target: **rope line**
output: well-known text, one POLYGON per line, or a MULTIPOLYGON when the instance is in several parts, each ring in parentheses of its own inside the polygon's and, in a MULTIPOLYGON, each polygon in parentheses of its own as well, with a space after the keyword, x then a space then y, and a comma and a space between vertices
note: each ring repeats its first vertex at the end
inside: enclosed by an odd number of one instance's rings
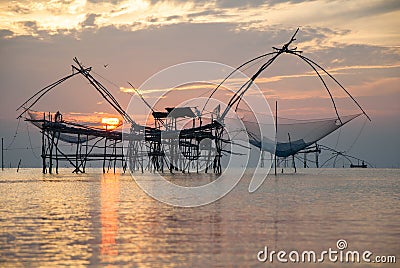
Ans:
POLYGON ((16 137, 18 134, 20 123, 21 118, 18 118, 18 121, 16 129, 13 137, 10 143, 5 149, 5 150, 9 150, 10 148, 13 144, 16 138, 16 137))
POLYGON ((26 122, 26 125, 28 137, 30 146, 32 153, 36 159, 39 159, 39 155, 38 157, 34 151, 34 148, 33 148, 31 139, 29 129, 28 122, 26 122))

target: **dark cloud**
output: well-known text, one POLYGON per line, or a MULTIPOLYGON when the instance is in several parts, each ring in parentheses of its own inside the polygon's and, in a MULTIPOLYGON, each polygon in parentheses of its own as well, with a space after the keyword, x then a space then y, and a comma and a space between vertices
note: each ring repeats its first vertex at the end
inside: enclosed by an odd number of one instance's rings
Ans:
MULTIPOLYGON (((211 1, 195 0, 190 1, 198 5, 204 5, 204 2, 215 2, 216 6, 222 8, 232 8, 255 7, 261 6, 263 5, 272 6, 285 3, 296 4, 306 2, 314 2, 317 0, 219 0, 211 1)), ((359 12, 351 11, 353 16, 359 17, 360 16, 365 16, 384 13, 395 11, 400 9, 400 1, 396 0, 387 0, 371 5, 367 1, 365 5, 358 7, 359 12)), ((179 3, 186 3, 186 0, 149 0, 151 4, 155 4, 160 2, 171 1, 179 3)), ((100 0, 88 0, 94 2, 103 2, 100 0)))
POLYGON ((169 21, 182 18, 183 17, 178 15, 174 15, 172 16, 166 17, 166 21, 169 21))
POLYGON ((96 18, 100 16, 101 15, 95 14, 91 13, 93 14, 87 14, 87 15, 85 19, 82 23, 81 26, 84 27, 91 27, 96 26, 95 22, 96 18))
POLYGON ((25 21, 20 23, 22 24, 22 25, 28 28, 32 29, 36 29, 38 28, 37 26, 37 22, 35 21, 25 21))
POLYGON ((14 32, 6 29, 1 29, 0 32, 0 39, 6 37, 14 36, 12 35, 15 33, 12 33, 14 32))
POLYGON ((197 12, 188 14, 188 17, 191 18, 203 16, 214 15, 222 15, 226 12, 222 10, 204 10, 206 11, 197 12))
MULTIPOLYGON (((195 0, 190 1, 198 5, 204 5, 204 2, 211 2, 211 3, 215 2, 216 6, 220 8, 234 8, 255 7, 266 5, 272 6, 274 5, 284 3, 298 3, 303 2, 314 1, 316 0, 221 0, 211 1, 195 0)), ((159 2, 171 1, 181 3, 185 3, 188 1, 184 0, 150 0, 150 4, 155 4, 159 2)))
POLYGON ((111 3, 115 5, 121 2, 126 1, 124 0, 88 0, 88 2, 95 3, 111 3))
POLYGON ((374 15, 382 14, 395 11, 400 9, 400 1, 396 0, 386 0, 380 2, 373 6, 369 6, 367 5, 363 7, 359 7, 361 11, 360 14, 355 14, 356 16, 359 15, 363 16, 374 15))
POLYGON ((301 36, 300 38, 302 41, 306 41, 315 40, 318 45, 319 42, 320 46, 332 37, 343 36, 350 33, 352 31, 350 30, 342 30, 334 29, 323 27, 311 27, 305 26, 307 27, 300 27, 301 36))
POLYGON ((215 3, 217 3, 217 6, 224 8, 244 7, 255 7, 260 6, 267 3, 267 1, 259 0, 219 0, 215 3))
POLYGON ((68 5, 73 3, 75 1, 73 0, 58 0, 57 2, 63 5, 68 5))
POLYGON ((279 4, 288 3, 295 4, 305 2, 312 2, 317 0, 268 0, 264 2, 268 3, 267 4, 271 6, 279 4))
MULTIPOLYGON (((202 6, 207 2, 211 2, 211 3, 215 2, 217 7, 225 8, 244 7, 253 7, 262 5, 268 2, 269 1, 259 0, 221 0, 211 1, 195 0, 190 1, 194 3, 197 5, 202 5, 202 6)), ((170 0, 150 0, 151 5, 152 4, 157 4, 155 3, 170 1, 170 0)), ((174 2, 181 3, 185 3, 189 1, 184 0, 172 0, 174 2)))
POLYGON ((365 3, 365 5, 361 5, 351 9, 343 9, 332 13, 325 18, 327 19, 333 19, 338 20, 352 18, 350 19, 364 18, 383 14, 395 11, 400 9, 400 1, 396 0, 390 0, 386 1, 382 1, 378 3, 371 4, 365 3))
POLYGON ((116 13, 124 11, 128 9, 127 7, 118 7, 120 8, 113 9, 109 12, 113 13, 116 13))
POLYGON ((348 66, 354 66, 352 65, 360 66, 377 65, 375 66, 386 65, 391 65, 389 64, 400 62, 400 57, 399 50, 394 50, 391 48, 358 44, 335 44, 335 48, 328 48, 318 51, 316 56, 318 61, 323 62, 327 65, 331 67, 348 66), (335 61, 336 58, 339 61, 335 61))
MULTIPOLYGON (((22 21, 18 23, 18 24, 24 28, 27 33, 31 36, 36 36, 33 38, 42 39, 47 39, 51 38, 52 34, 54 34, 54 32, 50 30, 46 30, 41 28, 39 24, 35 21, 22 21)), ((59 29, 58 31, 57 29, 57 33, 60 33, 69 35, 76 30, 59 29)))
POLYGON ((148 22, 155 23, 159 21, 160 20, 156 17, 148 17, 147 20, 148 22))
POLYGON ((10 5, 9 10, 18 14, 29 14, 30 12, 31 11, 27 8, 19 6, 21 5, 16 4, 15 6, 11 6, 10 5))
MULTIPOLYGON (((34 34, 38 34, 39 32, 39 30, 38 25, 36 21, 23 21, 19 22, 19 26, 20 25, 28 31, 29 33, 34 34)), ((45 31, 44 34, 46 35, 45 31)), ((42 33, 43 35, 43 32, 42 33)))

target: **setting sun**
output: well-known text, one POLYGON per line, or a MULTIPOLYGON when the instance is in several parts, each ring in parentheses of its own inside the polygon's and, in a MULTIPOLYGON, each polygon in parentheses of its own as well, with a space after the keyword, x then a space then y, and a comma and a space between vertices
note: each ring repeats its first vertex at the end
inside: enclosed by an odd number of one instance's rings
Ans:
POLYGON ((111 130, 115 129, 116 128, 120 125, 120 120, 117 118, 102 118, 101 121, 102 124, 104 129, 111 130))

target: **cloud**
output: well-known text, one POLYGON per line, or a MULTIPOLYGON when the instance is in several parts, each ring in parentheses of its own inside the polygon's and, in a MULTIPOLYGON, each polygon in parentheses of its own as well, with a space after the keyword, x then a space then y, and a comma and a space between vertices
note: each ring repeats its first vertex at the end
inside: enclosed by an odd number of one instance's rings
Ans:
POLYGON ((31 12, 29 8, 23 7, 17 4, 14 6, 15 5, 11 6, 10 7, 9 11, 19 14, 29 14, 31 12))
POLYGON ((205 11, 190 13, 187 15, 189 18, 193 18, 206 16, 213 15, 222 15, 226 12, 223 10, 203 10, 205 11))
MULTIPOLYGON (((39 75, 37 70, 31 74, 27 73, 21 74, 33 80, 42 77, 44 81, 37 86, 43 86, 44 82, 60 76, 56 70, 67 70, 62 66, 69 66, 72 57, 76 56, 81 57, 83 62, 90 65, 99 61, 96 71, 105 72, 105 77, 111 78, 119 86, 126 85, 126 79, 138 85, 152 74, 167 66, 190 60, 210 60, 224 63, 232 66, 236 66, 247 60, 271 50, 271 46, 278 46, 284 43, 293 34, 292 30, 269 28, 264 32, 247 31, 239 32, 232 31, 236 25, 215 23, 193 24, 187 23, 130 32, 112 26, 100 28, 95 31, 85 30, 80 35, 80 39, 76 40, 73 36, 55 35, 48 35, 45 43, 28 36, 0 41, 0 47, 14 47, 12 55, 20 54, 16 59, 3 59, 16 64, 12 69, 18 69, 19 62, 42 62, 43 66, 52 66, 53 74, 39 75), (113 68, 104 69, 104 63, 109 63, 113 68), (21 52, 16 50, 29 51, 29 55, 21 52), (45 59, 46 63, 41 61, 45 59)), ((400 61, 399 52, 383 47, 362 45, 357 46, 341 44, 335 47, 326 47, 314 51, 305 48, 304 54, 318 62, 328 70, 334 72, 346 86, 375 79, 381 75, 392 76, 399 72, 395 65, 400 61)), ((259 78, 260 85, 272 85, 274 89, 285 88, 298 90, 298 84, 304 83, 303 89, 311 89, 321 86, 313 77, 307 65, 294 57, 284 55, 259 78)), ((310 42, 328 35, 333 31, 323 28, 307 28, 306 32, 301 30, 298 36, 299 41, 310 42)), ((25 27, 36 29, 38 24, 31 21, 23 22, 25 27)), ((33 90, 35 87, 25 84, 22 88, 33 90)), ((255 70, 250 68, 244 72, 250 75, 255 70)), ((9 72, 2 68, 4 74, 9 72)), ((90 104, 84 108, 91 109, 90 104)), ((299 49, 304 48, 298 43, 299 49)))
POLYGON ((12 31, 5 29, 1 29, 0 32, 0 39, 3 38, 5 38, 12 37, 14 33, 12 31))
MULTIPOLYGON (((20 21, 19 23, 20 27, 24 28, 26 32, 30 34, 30 35, 37 36, 40 31, 38 25, 36 21, 20 21)), ((43 32, 40 33, 43 34, 43 32)))
POLYGON ((156 17, 148 17, 147 20, 148 22, 153 23, 157 22, 160 20, 156 17))
POLYGON ((82 27, 91 27, 96 26, 95 21, 97 17, 100 17, 100 15, 96 14, 91 13, 93 14, 88 14, 85 19, 82 23, 82 27))
MULTIPOLYGON (((268 4, 271 1, 259 0, 220 0, 212 1, 194 0, 190 1, 182 0, 172 0, 171 2, 181 3, 190 2, 194 3, 197 6, 205 5, 210 4, 215 4, 216 7, 225 8, 234 8, 251 7, 255 7, 268 4)), ((150 0, 151 4, 155 4, 163 2, 168 2, 165 0, 150 0)))
POLYGON ((116 5, 120 3, 126 1, 124 0, 88 0, 88 2, 95 3, 110 3, 114 5, 116 5))
POLYGON ((37 27, 37 22, 35 21, 25 21, 21 22, 22 25, 28 28, 32 29, 37 30, 38 26, 37 27))
POLYGON ((259 0, 217 0, 216 2, 217 6, 224 8, 243 7, 256 7, 264 4, 268 2, 269 1, 259 0))
POLYGON ((172 15, 174 16, 170 16, 166 17, 166 20, 169 21, 174 20, 178 20, 182 18, 182 16, 176 15, 172 15))
POLYGON ((356 7, 361 11, 352 14, 353 16, 362 17, 374 15, 376 15, 388 13, 400 10, 400 2, 396 0, 387 0, 383 1, 379 1, 372 4, 370 4, 366 3, 366 4, 360 7, 356 7))
POLYGON ((359 45, 351 44, 336 44, 336 47, 327 48, 321 49, 318 53, 318 60, 330 68, 333 68, 347 66, 388 66, 397 65, 400 61, 400 48, 392 48, 376 46, 357 44, 359 45))
POLYGON ((171 0, 165 1, 151 0, 123 1, 117 0, 111 1, 92 0, 86 1, 65 0, 67 1, 52 1, 48 3, 41 1, 30 2, 20 1, 15 1, 15 7, 10 9, 9 5, 0 3, 0 28, 14 32, 13 36, 31 34, 44 38, 40 33, 47 34, 72 34, 76 37, 88 28, 95 26, 99 28, 111 26, 128 31, 134 31, 156 27, 164 27, 172 24, 183 23, 212 23, 233 24, 233 31, 249 31, 270 32, 270 28, 275 25, 279 27, 292 29, 302 25, 302 30, 313 34, 314 43, 309 43, 308 46, 332 46, 336 42, 379 44, 392 45, 398 43, 398 30, 399 26, 398 14, 400 2, 396 1, 377 1, 367 2, 359 0, 349 1, 311 1, 289 0, 285 1, 275 0, 268 1, 252 0, 233 0, 197 1, 171 0), (36 21, 39 31, 33 32, 25 27, 21 27, 20 21, 36 21), (323 28, 331 30, 332 32, 325 31, 318 39, 316 35, 324 32, 319 30, 313 33, 312 29, 323 28))
POLYGON ((274 5, 286 3, 292 3, 296 4, 304 2, 316 1, 314 0, 268 0, 266 1, 269 5, 273 6, 274 5))
MULTIPOLYGON (((296 26, 272 24, 259 30, 237 30, 238 22, 180 23, 169 24, 162 27, 142 27, 145 21, 131 22, 125 29, 119 25, 99 25, 104 16, 100 13, 86 13, 78 20, 78 24, 89 18, 88 14, 99 14, 103 17, 95 17, 91 23, 98 26, 95 30, 90 27, 73 28, 69 29, 61 28, 60 33, 44 31, 40 23, 33 19, 20 19, 20 27, 44 36, 43 40, 31 35, 14 35, 11 29, 0 30, 0 36, 13 38, 0 38, 0 50, 4 64, 0 66, 0 79, 3 96, 0 107, 1 123, 14 120, 16 107, 39 89, 70 73, 72 60, 75 55, 87 66, 92 66, 94 71, 114 83, 118 87, 105 80, 100 80, 125 108, 130 98, 126 93, 120 92, 120 87, 124 86, 128 89, 127 80, 138 86, 153 74, 169 66, 187 61, 198 60, 214 61, 236 66, 258 55, 271 51, 271 46, 280 46, 290 38, 296 26), (132 23, 136 23, 138 30, 132 30, 132 23), (110 64, 111 68, 103 68, 104 63, 110 64)), ((398 116, 398 83, 400 55, 399 49, 367 44, 337 43, 325 41, 337 36, 353 34, 333 25, 321 27, 308 26, 301 27, 296 44, 309 57, 335 73, 336 77, 356 96, 371 115, 381 114, 398 116)), ((283 56, 260 77, 260 86, 270 100, 280 97, 281 113, 291 117, 294 113, 299 117, 334 115, 328 96, 317 79, 310 76, 310 69, 296 58, 287 55, 283 56)), ((67 112, 74 111, 91 114, 95 111, 103 111, 111 114, 116 113, 81 76, 63 84, 46 96, 43 102, 38 103, 38 110, 67 112)), ((250 75, 255 69, 250 68, 244 71, 250 75)))

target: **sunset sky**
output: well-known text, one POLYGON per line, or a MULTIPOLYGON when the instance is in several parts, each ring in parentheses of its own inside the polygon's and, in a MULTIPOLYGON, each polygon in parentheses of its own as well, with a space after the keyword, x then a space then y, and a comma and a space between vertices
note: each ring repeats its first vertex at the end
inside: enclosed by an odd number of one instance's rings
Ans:
MULTIPOLYGON (((36 1, 0 1, 0 54, 1 58, 0 77, 1 102, 0 111, 1 137, 5 138, 6 147, 11 141, 17 128, 16 108, 39 89, 71 73, 72 58, 76 56, 87 66, 92 66, 95 73, 106 79, 100 79, 124 107, 128 104, 130 98, 128 80, 138 87, 153 74, 172 65, 189 61, 213 61, 236 67, 249 59, 272 50, 273 46, 279 47, 288 40, 295 30, 300 27, 295 46, 328 70, 354 95, 373 120, 364 124, 364 118, 358 119, 341 132, 339 150, 347 150, 351 147, 350 154, 366 159, 379 167, 400 167, 400 103, 400 0, 376 1, 361 0, 343 1, 261 0, 169 1, 146 0, 78 1, 68 0, 36 1), (361 129, 364 129, 355 146, 351 146, 361 129)), ((306 118, 331 117, 335 115, 326 92, 307 66, 292 57, 284 56, 256 81, 271 105, 278 99, 282 114, 288 117, 306 118)), ((92 88, 82 79, 77 79, 61 86, 44 98, 35 108, 40 111, 60 111, 95 115, 114 112, 92 88)), ((7 152, 6 163, 17 163, 22 153, 26 154, 25 166, 38 166, 40 162, 32 154, 21 149, 7 152)), ((11 147, 27 147, 29 143, 25 122, 21 122, 16 140, 11 147)), ((339 104, 343 102, 343 114, 358 112, 355 107, 344 103, 343 95, 339 89, 333 89, 339 104)), ((30 127, 31 141, 35 149, 40 145, 38 130, 30 127)), ((326 142, 336 144, 337 134, 326 142)), ((251 76, 251 68, 246 73, 251 76)))

